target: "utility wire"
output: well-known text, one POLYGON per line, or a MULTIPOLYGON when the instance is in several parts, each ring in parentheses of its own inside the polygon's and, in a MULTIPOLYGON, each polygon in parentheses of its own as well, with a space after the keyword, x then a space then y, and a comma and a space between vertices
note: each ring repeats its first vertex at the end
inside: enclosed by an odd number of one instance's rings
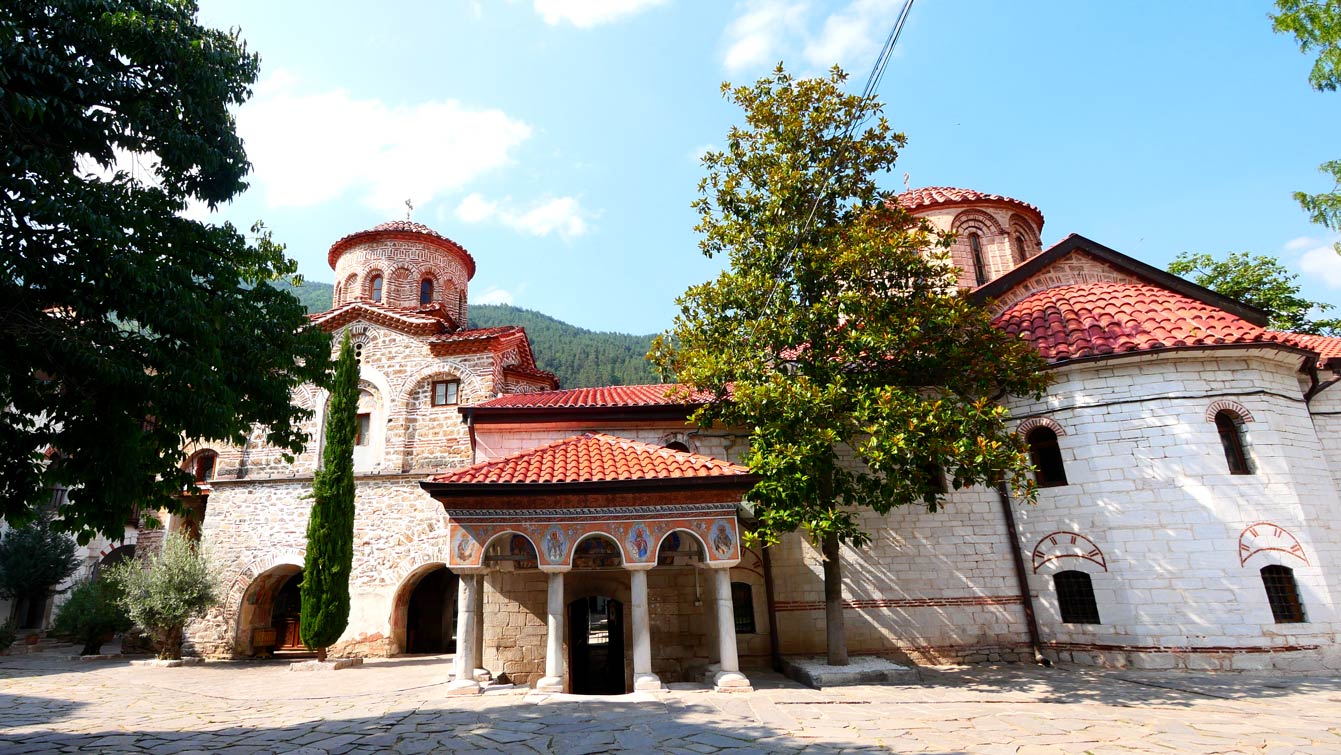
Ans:
MULTIPOLYGON (((892 27, 879 54, 874 62, 861 96, 863 100, 868 99, 876 92, 912 7, 914 0, 906 0, 900 13, 892 27)), ((798 230, 798 238, 784 260, 780 270, 784 270, 791 264, 800 244, 800 236, 810 228, 824 192, 833 178, 832 165, 830 170, 824 172, 818 192, 805 220, 798 230)), ((855 115, 847 124, 841 139, 848 142, 858 125, 855 115)), ((761 315, 766 316, 772 298, 779 286, 776 279, 765 300, 761 315)), ((756 322, 752 337, 757 334, 760 320, 756 322)))

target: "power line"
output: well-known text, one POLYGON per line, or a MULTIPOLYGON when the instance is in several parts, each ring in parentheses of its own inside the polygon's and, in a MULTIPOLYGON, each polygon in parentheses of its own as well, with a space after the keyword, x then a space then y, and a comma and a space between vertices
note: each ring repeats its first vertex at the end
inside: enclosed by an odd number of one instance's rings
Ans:
MULTIPOLYGON (((884 44, 873 65, 861 96, 863 100, 871 98, 876 92, 911 9, 914 0, 906 0, 886 39, 884 44)), ((790 264, 799 248, 800 238, 809 228, 823 196, 823 192, 832 180, 832 169, 838 167, 835 165, 823 174, 823 180, 805 220, 798 230, 798 237, 784 259, 779 275, 790 264)), ((766 316, 772 298, 778 287, 778 281, 775 280, 761 310, 761 316, 766 316)), ((858 122, 854 113, 843 133, 843 140, 850 140, 858 122)), ((760 321, 756 321, 751 337, 757 334, 760 321)))

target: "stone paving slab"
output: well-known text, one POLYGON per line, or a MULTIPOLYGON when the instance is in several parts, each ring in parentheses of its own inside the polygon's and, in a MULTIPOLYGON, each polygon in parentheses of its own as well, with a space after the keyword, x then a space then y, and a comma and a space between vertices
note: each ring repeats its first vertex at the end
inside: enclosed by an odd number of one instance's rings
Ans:
POLYGON ((749 755, 756 753, 1011 753, 1341 753, 1341 679, 1335 677, 1111 671, 1071 667, 1008 666, 921 670, 923 682, 915 685, 862 685, 817 691, 770 672, 752 673, 755 693, 723 696, 696 687, 649 695, 588 698, 510 690, 469 698, 447 697, 451 656, 370 660, 361 667, 340 672, 338 686, 325 674, 289 674, 285 662, 209 663, 200 667, 162 669, 130 666, 126 661, 73 661, 35 655, 0 658, 0 755, 83 753, 372 755, 442 753, 539 753, 547 755, 591 755, 620 752, 749 755))

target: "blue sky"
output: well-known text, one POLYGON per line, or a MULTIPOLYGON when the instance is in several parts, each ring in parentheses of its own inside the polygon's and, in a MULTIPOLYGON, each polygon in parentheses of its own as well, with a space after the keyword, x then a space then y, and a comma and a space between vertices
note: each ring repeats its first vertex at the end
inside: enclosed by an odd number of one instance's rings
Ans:
MULTIPOLYGON (((414 217, 464 245, 478 260, 471 301, 514 303, 590 329, 645 333, 669 327, 684 288, 713 276, 723 262, 702 257, 693 230, 699 152, 719 142, 740 114, 718 94, 721 81, 752 82, 782 59, 794 73, 818 73, 841 63, 859 90, 903 0, 511 0, 401 3, 205 0, 200 15, 211 26, 236 27, 262 59, 262 79, 237 118, 254 166, 250 189, 215 216, 243 226, 264 218, 310 280, 332 281, 325 252, 338 237, 404 215, 407 197, 415 203, 414 217)), ((1045 215, 1045 246, 1074 231, 1162 268, 1180 251, 1275 253, 1302 277, 1311 298, 1341 303, 1341 263, 1328 247, 1335 237, 1308 222, 1290 193, 1331 189, 1316 166, 1341 156, 1341 94, 1312 92, 1305 79, 1312 60, 1269 27, 1270 2, 1015 2, 983 0, 918 0, 879 90, 890 122, 910 138, 886 187, 952 185, 1005 194, 1039 205, 1045 215)))

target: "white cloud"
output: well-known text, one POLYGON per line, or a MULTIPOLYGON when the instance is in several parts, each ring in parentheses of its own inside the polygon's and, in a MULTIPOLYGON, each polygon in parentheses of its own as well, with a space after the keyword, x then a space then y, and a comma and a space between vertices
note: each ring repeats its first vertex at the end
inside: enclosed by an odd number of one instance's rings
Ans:
POLYGON ((793 60, 800 57, 809 65, 822 70, 838 63, 850 72, 869 64, 874 58, 902 6, 902 0, 853 0, 835 11, 826 13, 830 5, 820 4, 818 8, 803 0, 749 0, 726 29, 726 49, 723 62, 728 71, 735 73, 772 65, 779 60, 793 60))
POLYGON ((501 304, 510 305, 514 303, 514 297, 512 293, 504 289, 495 287, 491 287, 482 294, 472 295, 471 300, 473 304, 501 304))
POLYGON ((387 214, 398 213, 408 197, 422 207, 436 196, 464 187, 479 176, 512 162, 514 150, 532 134, 531 126, 496 109, 476 109, 454 100, 427 101, 406 105, 389 105, 377 99, 356 99, 344 90, 313 93, 299 91, 297 79, 285 71, 278 71, 256 87, 256 97, 238 112, 238 126, 254 168, 253 179, 270 207, 316 205, 356 191, 364 204, 387 214))
POLYGON ((524 234, 535 236, 545 236, 556 234, 565 239, 571 239, 583 235, 590 229, 589 214, 581 207, 578 199, 570 196, 557 197, 520 204, 507 197, 500 200, 488 200, 476 192, 464 197, 455 210, 456 217, 464 222, 473 223, 495 221, 524 234))
POLYGON ((1341 256, 1333 245, 1340 237, 1335 237, 1329 240, 1312 239, 1301 237, 1286 244, 1286 250, 1304 251, 1299 259, 1299 266, 1307 276, 1332 289, 1341 289, 1341 256), (1300 245, 1301 240, 1310 243, 1300 245))
POLYGON ((613 22, 665 3, 667 0, 534 0, 534 10, 550 25, 557 25, 562 22, 567 22, 578 28, 588 28, 613 22))
POLYGON ((1301 236, 1291 240, 1284 245, 1284 250, 1295 252, 1306 250, 1316 246, 1322 243, 1317 239, 1305 236, 1301 236))
POLYGON ((712 143, 708 143, 693 148, 688 154, 689 159, 696 164, 699 164, 707 153, 721 150, 718 146, 712 143))

